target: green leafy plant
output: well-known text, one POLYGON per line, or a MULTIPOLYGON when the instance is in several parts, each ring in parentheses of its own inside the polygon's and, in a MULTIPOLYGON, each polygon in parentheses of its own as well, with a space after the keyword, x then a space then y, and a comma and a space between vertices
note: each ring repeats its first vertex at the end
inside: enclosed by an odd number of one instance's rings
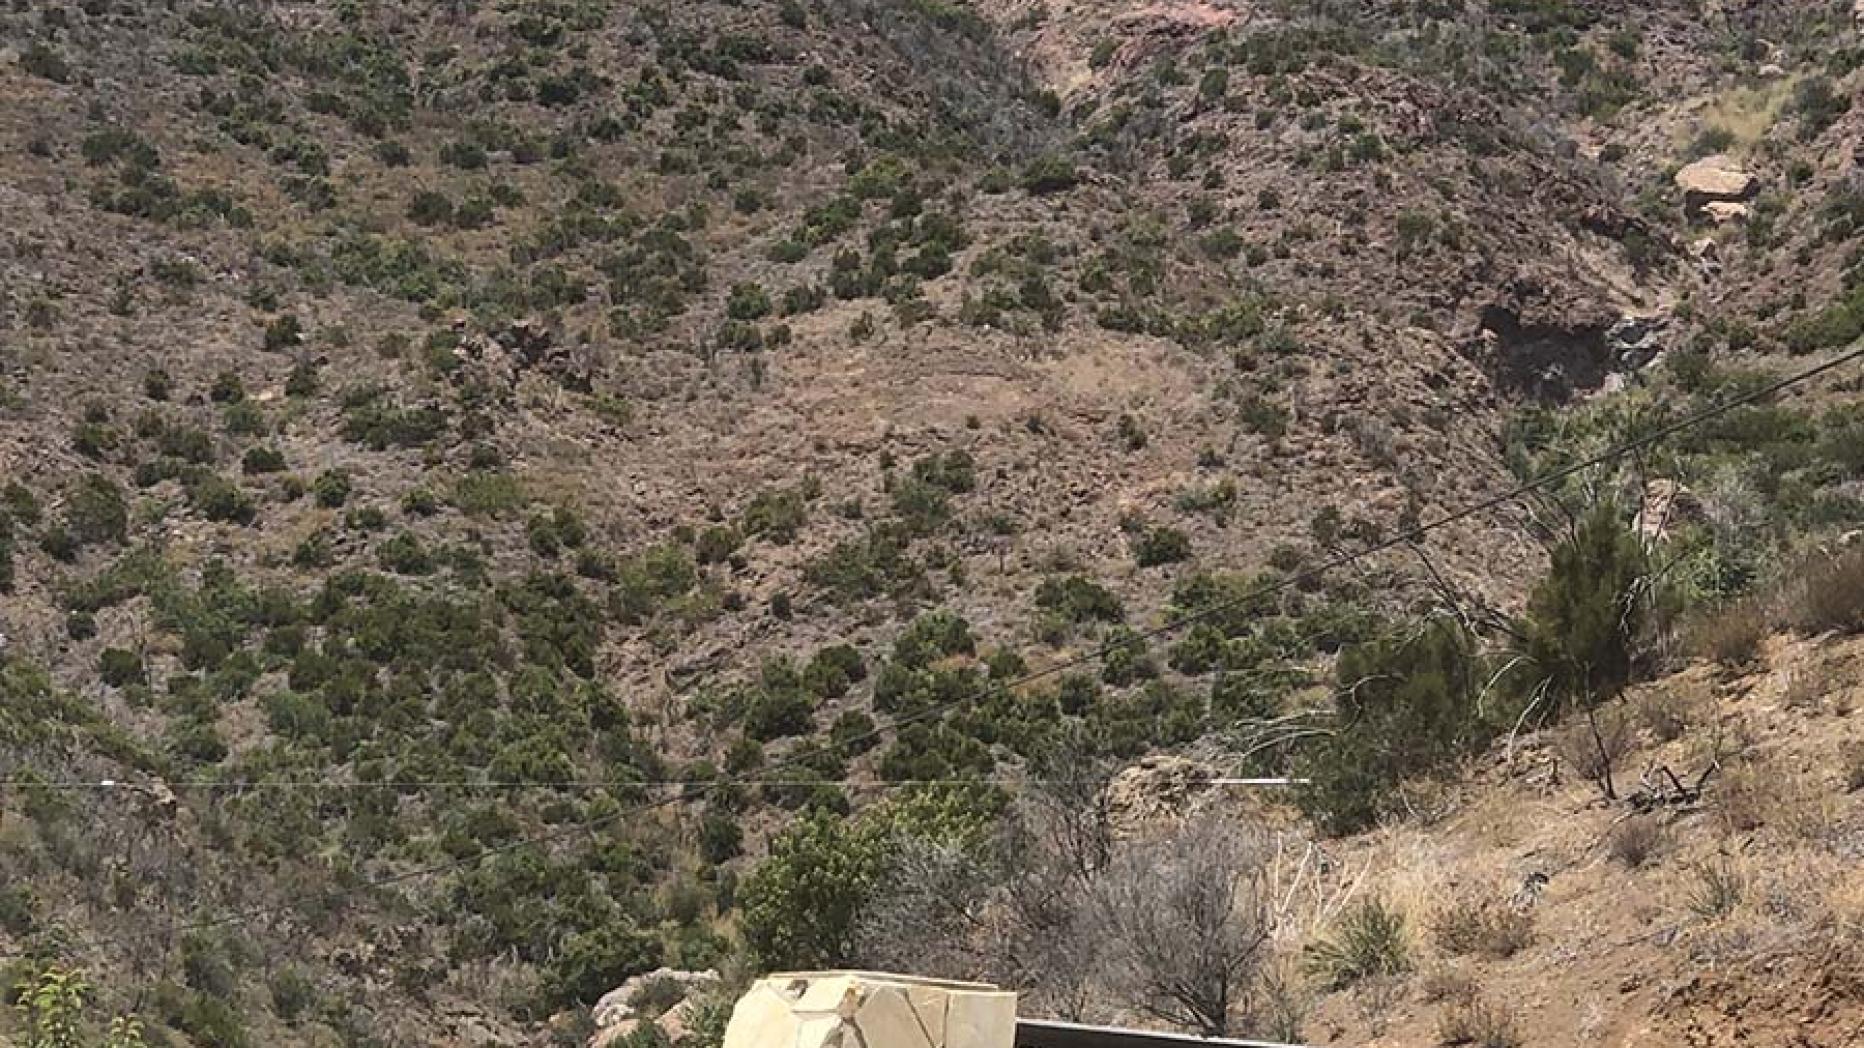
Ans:
POLYGON ((1332 990, 1343 989, 1368 978, 1403 975, 1411 970, 1410 946, 1404 915, 1377 898, 1367 898, 1353 905, 1341 915, 1330 938, 1321 939, 1308 947, 1303 964, 1309 972, 1332 990))

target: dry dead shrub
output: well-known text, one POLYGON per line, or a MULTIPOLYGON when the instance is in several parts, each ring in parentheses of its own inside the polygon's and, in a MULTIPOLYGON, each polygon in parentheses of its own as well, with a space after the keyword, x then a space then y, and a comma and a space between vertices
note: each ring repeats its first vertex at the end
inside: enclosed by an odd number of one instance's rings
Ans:
POLYGON ((1864 547, 1845 551, 1827 560, 1812 560, 1801 568, 1798 581, 1791 591, 1793 598, 1792 619, 1803 632, 1815 634, 1833 631, 1852 633, 1864 629, 1864 547))
POLYGON ((1637 721, 1659 743, 1669 742, 1682 736, 1695 720, 1699 712, 1700 703, 1697 699, 1677 688, 1664 687, 1650 689, 1638 699, 1633 708, 1637 721))
POLYGON ((1776 814, 1781 795, 1777 780, 1750 764, 1728 770, 1713 787, 1710 808, 1725 831, 1739 833, 1750 832, 1764 826, 1772 815, 1776 814))
POLYGON ((1362 980, 1353 987, 1352 1000, 1355 1011, 1368 1028, 1374 1038, 1383 1037, 1388 1028, 1392 1017, 1404 995, 1404 986, 1401 978, 1394 975, 1381 975, 1362 980))
POLYGON ((1854 740, 1842 749, 1840 755, 1842 780, 1848 793, 1864 790, 1864 741, 1854 740))
POLYGON ((1555 754, 1580 776, 1596 784, 1607 799, 1617 799, 1614 772, 1633 746, 1634 734, 1629 719, 1620 708, 1587 712, 1574 718, 1556 734, 1552 744, 1555 754))
POLYGON ((1728 916, 1740 903, 1747 893, 1748 881, 1744 873, 1736 868, 1730 860, 1724 858, 1719 861, 1700 865, 1695 870, 1695 882, 1690 889, 1687 900, 1690 910, 1705 920, 1712 921, 1728 916))
POLYGON ((1770 616, 1766 607, 1760 600, 1751 598, 1725 605, 1705 614, 1696 620, 1689 632, 1689 646, 1694 653, 1727 668, 1744 668, 1756 663, 1770 625, 1770 616))
POLYGON ((1428 1003, 1458 1000, 1475 995, 1477 988, 1473 980, 1457 967, 1443 966, 1428 970, 1420 978, 1419 987, 1423 1000, 1428 1003))
POLYGON ((1454 901, 1436 913, 1429 927, 1433 941, 1447 956, 1475 954, 1496 958, 1508 958, 1531 943, 1533 938, 1533 914, 1529 911, 1516 909, 1491 897, 1465 897, 1454 901))
POLYGON ((1264 967, 1259 979, 1247 1026, 1258 1035, 1277 1042, 1294 1043, 1301 1039, 1302 1029, 1312 1005, 1311 995, 1293 960, 1286 958, 1264 967))
POLYGON ((1785 708, 1805 712, 1815 711, 1821 706, 1824 696, 1831 691, 1831 675, 1825 666, 1804 666, 1793 671, 1788 677, 1782 692, 1782 704, 1785 708))
POLYGON ((1630 869, 1642 868, 1664 849, 1668 841, 1668 831, 1662 821, 1654 816, 1646 815, 1631 818, 1617 825, 1610 834, 1607 841, 1608 853, 1612 859, 1630 869))
POLYGON ((1439 1042, 1444 1045, 1470 1045, 1479 1048, 1516 1048, 1523 1043, 1517 1019, 1512 1010, 1488 1000, 1475 991, 1449 1002, 1440 1018, 1438 1028, 1439 1042))

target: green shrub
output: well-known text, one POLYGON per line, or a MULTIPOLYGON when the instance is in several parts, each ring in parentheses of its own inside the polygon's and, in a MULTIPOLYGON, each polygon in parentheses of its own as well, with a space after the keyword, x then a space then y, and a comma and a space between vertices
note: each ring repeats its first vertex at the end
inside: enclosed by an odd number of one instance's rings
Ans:
POLYGON ((911 534, 928 535, 942 527, 950 519, 949 496, 944 488, 913 478, 895 483, 892 493, 893 510, 911 534))
POLYGON ((235 483, 215 474, 205 474, 186 485, 189 504, 209 520, 249 525, 256 519, 257 511, 252 501, 235 483))
POLYGON ((794 489, 760 491, 745 509, 741 521, 743 534, 781 544, 793 542, 806 518, 806 502, 801 491, 794 489))
POLYGON ((890 594, 900 594, 920 584, 924 578, 924 569, 908 554, 909 533, 897 526, 878 525, 859 538, 841 542, 805 568, 805 578, 812 585, 828 591, 839 601, 865 600, 890 594))
POLYGON ((642 623, 657 614, 665 603, 690 591, 698 583, 698 572, 690 555, 678 546, 663 545, 652 547, 626 562, 618 569, 616 582, 611 594, 611 605, 617 617, 628 623, 642 623))
POLYGON ((120 544, 127 539, 128 509, 121 488, 113 481, 100 473, 90 473, 81 478, 69 492, 64 525, 64 530, 76 546, 103 544, 120 544))
POLYGON ((460 511, 470 516, 501 517, 522 507, 528 499, 523 486, 516 476, 500 470, 475 469, 459 479, 455 484, 451 501, 460 511))
POLYGON ((850 645, 843 644, 823 648, 814 655, 802 672, 802 684, 811 694, 824 699, 840 698, 855 684, 866 677, 866 666, 859 652, 850 645))
POLYGON ((694 545, 694 556, 699 564, 712 564, 726 562, 742 546, 742 537, 736 528, 724 525, 707 528, 697 535, 694 545))
POLYGON ((1067 621, 1075 623, 1094 621, 1116 623, 1124 620, 1124 609, 1120 598, 1109 590, 1078 574, 1064 577, 1047 577, 1037 586, 1034 598, 1038 607, 1059 615, 1067 621))
POLYGON ((288 1025, 294 1025, 314 1009, 318 999, 316 985, 302 970, 294 966, 287 966, 274 973, 268 981, 268 990, 274 1014, 288 1025))
POLYGON ((1134 551, 1135 561, 1139 567, 1151 567, 1184 561, 1190 557, 1190 545, 1188 537, 1178 530, 1162 526, 1148 529, 1135 544, 1134 551))
POLYGON ((716 865, 729 861, 742 853, 743 833, 736 820, 730 816, 708 812, 702 820, 699 837, 700 852, 705 861, 716 865))
POLYGON ((1404 916, 1378 899, 1368 897, 1342 913, 1331 938, 1321 940, 1308 946, 1303 966, 1331 990, 1343 989, 1367 978, 1401 975, 1411 970, 1410 949, 1404 916))
POLYGON ((284 314, 270 321, 264 330, 263 339, 263 348, 268 351, 278 352, 295 347, 304 341, 305 335, 301 322, 293 315, 284 314))
POLYGON ((1024 190, 1033 195, 1047 195, 1071 190, 1080 182, 1080 176, 1073 162, 1064 157, 1053 154, 1046 154, 1030 162, 1022 172, 1021 183, 1024 190))
POLYGON ((242 381, 237 372, 228 370, 217 373, 209 385, 209 399, 215 403, 228 403, 243 400, 246 396, 242 381))
POLYGON ((18 57, 19 66, 25 72, 59 84, 69 83, 73 77, 73 70, 65 58, 42 41, 34 41, 18 57))
POLYGON ((274 447, 259 446, 248 449, 241 461, 242 472, 248 475, 257 475, 283 472, 287 467, 283 453, 274 447))
POLYGON ((312 492, 318 504, 327 508, 338 508, 345 504, 352 493, 353 485, 348 472, 338 469, 330 469, 319 474, 312 483, 312 492))
POLYGON ((749 738, 762 742, 789 736, 807 735, 813 731, 813 703, 799 686, 776 688, 765 687, 757 692, 745 712, 744 731, 749 738))
POLYGON ((602 995, 630 977, 650 971, 660 966, 664 959, 664 951, 659 939, 650 933, 611 919, 588 931, 580 932, 568 938, 546 972, 546 1004, 556 1008, 575 1005, 588 1006, 602 995))
POLYGON ((968 622, 961 616, 944 609, 919 615, 894 641, 893 659, 896 664, 915 669, 925 668, 940 660, 957 655, 975 654, 976 643, 968 622))
POLYGON ((434 569, 434 561, 419 538, 411 532, 402 532, 378 547, 378 558, 384 569, 400 575, 417 576, 430 574, 434 569))
POLYGON ((762 286, 754 283, 738 283, 731 288, 727 303, 727 315, 734 320, 746 321, 757 320, 769 314, 772 308, 771 299, 762 286))
POLYGON ((1797 82, 1788 110, 1800 120, 1799 134, 1801 139, 1807 141, 1817 137, 1840 119, 1852 107, 1852 98, 1836 89, 1830 76, 1816 75, 1797 82))
POLYGON ((136 683, 142 683, 145 679, 142 659, 137 653, 118 648, 107 648, 100 655, 99 676, 107 686, 119 688, 136 683))
POLYGON ((1477 704, 1480 670, 1476 663, 1471 639, 1454 623, 1439 621, 1414 635, 1394 636, 1349 647, 1340 654, 1335 671, 1339 731, 1301 753, 1297 773, 1310 780, 1296 795, 1300 807, 1326 831, 1342 835, 1365 828, 1389 812, 1404 779, 1434 773, 1488 741, 1492 730, 1477 704))
POLYGON ((1524 625, 1526 651, 1534 678, 1546 682, 1556 700, 1569 706, 1591 706, 1616 696, 1631 679, 1635 647, 1647 615, 1648 598, 1642 589, 1648 569, 1642 545, 1610 502, 1601 502, 1586 513, 1571 536, 1553 550, 1549 571, 1532 592, 1524 625))
POLYGON ((805 817, 771 842, 769 857, 746 878, 739 892, 744 939, 759 967, 766 970, 801 970, 838 967, 850 960, 857 917, 885 869, 888 851, 886 835, 867 820, 845 820, 825 811, 805 817))
POLYGON ((425 226, 445 225, 452 221, 454 216, 454 207, 452 201, 443 193, 430 190, 419 190, 412 199, 408 211, 408 218, 416 223, 425 226))

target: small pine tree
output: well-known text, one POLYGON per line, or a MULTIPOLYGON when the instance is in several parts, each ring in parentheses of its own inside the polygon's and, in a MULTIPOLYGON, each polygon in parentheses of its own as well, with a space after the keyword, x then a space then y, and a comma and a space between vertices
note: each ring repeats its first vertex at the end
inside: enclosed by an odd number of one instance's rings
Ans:
POLYGON ((1636 641, 1643 627, 1649 606, 1643 589, 1648 565, 1643 547, 1611 502, 1601 502, 1586 513, 1568 539, 1553 550, 1551 568, 1532 593, 1524 630, 1525 653, 1533 664, 1536 679, 1546 683, 1552 696, 1566 708, 1593 706, 1617 695, 1631 679, 1636 641))

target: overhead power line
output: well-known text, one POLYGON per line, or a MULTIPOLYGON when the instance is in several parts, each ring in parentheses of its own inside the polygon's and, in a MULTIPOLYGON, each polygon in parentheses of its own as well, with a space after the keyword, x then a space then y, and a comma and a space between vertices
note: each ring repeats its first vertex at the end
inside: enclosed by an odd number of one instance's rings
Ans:
MULTIPOLYGON (((1838 369, 1864 356, 1864 343, 1826 361, 1725 400, 1480 501, 1403 530, 1389 538, 1253 587, 1248 592, 1057 662, 1046 667, 932 706, 857 735, 827 744, 830 752, 874 740, 907 726, 1058 675, 1130 646, 1134 639, 1155 639, 1251 604, 1358 561, 1413 542, 1431 532, 1478 515, 1590 469, 1641 450, 1722 415, 1838 369)), ((468 856, 409 869, 370 880, 345 894, 361 894, 474 866, 489 858, 534 846, 545 846, 592 833, 619 820, 695 798, 689 791, 629 806, 553 832, 490 846, 468 856)), ((250 922, 291 911, 316 896, 306 896, 197 921, 171 923, 163 930, 168 936, 250 922)), ((702 793, 755 783, 754 778, 728 777, 691 787, 702 793)), ((817 753, 806 748, 771 765, 765 771, 780 771, 800 766, 817 753)), ((94 937, 71 945, 95 947, 132 943, 146 936, 94 937)), ((4 957, 25 956, 17 950, 4 957)))
MULTIPOLYGON (((982 785, 1010 787, 1095 784, 1101 779, 1026 777, 981 778, 851 779, 773 779, 765 778, 715 779, 508 781, 438 780, 397 781, 239 780, 220 781, 208 780, 137 782, 111 779, 42 781, 26 779, 0 780, 0 788, 151 792, 159 789, 240 792, 315 790, 388 789, 392 790, 455 789, 466 791, 497 791, 527 789, 577 790, 675 788, 680 789, 710 789, 725 785, 768 788, 844 787, 885 789, 982 785)), ((1212 785, 1287 785, 1300 781, 1281 777, 1253 778, 1218 777, 1199 780, 1212 785)))

